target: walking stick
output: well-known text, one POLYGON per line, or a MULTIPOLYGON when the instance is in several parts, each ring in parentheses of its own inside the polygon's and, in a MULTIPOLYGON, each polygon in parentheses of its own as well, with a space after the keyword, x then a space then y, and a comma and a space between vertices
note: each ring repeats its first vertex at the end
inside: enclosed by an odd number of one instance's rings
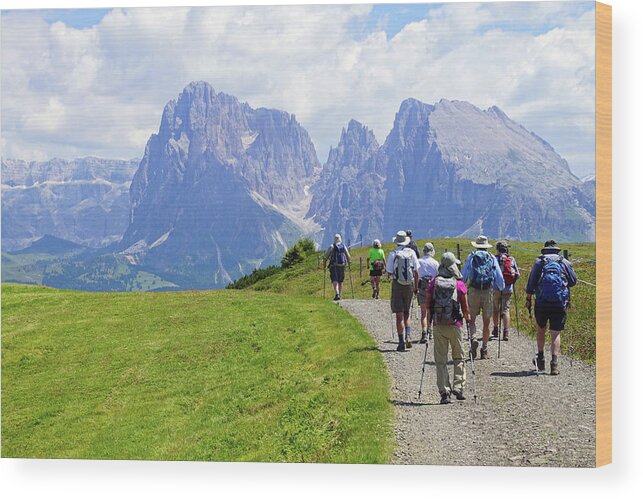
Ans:
POLYGON ((519 311, 517 298, 516 291, 516 287, 514 282, 513 287, 513 292, 515 305, 516 313, 515 322, 516 320, 516 331, 518 335, 519 336, 520 336, 519 329, 519 311))
POLYGON ((422 392, 423 380, 425 374, 425 370, 427 357, 429 341, 427 339, 427 343, 425 344, 425 348, 424 357, 422 365, 421 379, 419 388, 418 397, 418 401, 419 399, 420 401, 422 392))
POLYGON ((352 273, 350 264, 350 262, 348 266, 349 272, 349 277, 351 288, 352 299, 354 299, 354 292, 353 288, 352 273))
POLYGON ((395 314, 391 313, 390 318, 391 316, 391 329, 392 339, 395 340, 395 321, 393 318, 395 314))
MULTIPOLYGON (((534 344, 534 349, 533 351, 534 353, 532 361, 534 365, 536 376, 539 377, 540 373, 537 363, 537 335, 534 344)), ((529 318, 532 319, 532 314, 531 301, 528 301, 528 308, 529 318)))
POLYGON ((502 341, 501 336, 503 316, 503 300, 502 289, 500 292, 500 303, 499 320, 498 341, 498 351, 497 358, 500 359, 501 341, 502 341))
POLYGON ((473 346, 472 339, 473 341, 470 331, 469 321, 465 321, 467 326, 467 333, 469 341, 469 358, 471 366, 472 378, 472 385, 474 397, 474 404, 477 404, 477 397, 476 384, 475 375, 476 377, 475 370, 474 361, 472 349, 473 346))

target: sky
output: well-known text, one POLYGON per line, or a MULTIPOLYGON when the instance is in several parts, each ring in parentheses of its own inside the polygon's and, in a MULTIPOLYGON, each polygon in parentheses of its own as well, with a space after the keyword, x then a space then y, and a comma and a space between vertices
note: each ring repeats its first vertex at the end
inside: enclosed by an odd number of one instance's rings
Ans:
POLYGON ((409 96, 430 104, 443 98, 468 101, 483 109, 496 104, 509 116, 550 143, 579 177, 594 173, 594 101, 595 97, 594 2, 577 2, 540 2, 251 6, 226 7, 3 10, 1 18, 1 93, 2 157, 32 160, 94 156, 125 159, 142 157, 147 138, 158 130, 163 107, 191 81, 205 80, 215 88, 253 106, 288 110, 308 130, 322 163, 351 118, 371 127, 380 143, 385 140, 401 102, 409 96))

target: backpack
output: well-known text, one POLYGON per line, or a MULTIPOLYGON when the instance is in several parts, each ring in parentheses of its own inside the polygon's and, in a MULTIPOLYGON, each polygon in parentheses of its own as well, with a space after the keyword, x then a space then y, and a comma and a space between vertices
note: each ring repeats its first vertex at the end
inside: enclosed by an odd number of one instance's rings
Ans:
POLYGON ((498 260, 501 268, 504 281, 506 286, 514 284, 516 280, 516 276, 515 271, 513 267, 513 258, 505 254, 498 255, 498 260))
POLYGON ((373 270, 376 271, 382 271, 384 268, 384 262, 380 260, 377 260, 373 262, 373 270))
POLYGON ((414 272, 413 259, 414 253, 412 249, 408 248, 405 248, 400 251, 397 251, 394 259, 394 278, 399 284, 407 286, 414 283, 414 272))
POLYGON ((337 244, 333 244, 333 248, 330 261, 330 265, 338 266, 342 267, 346 265, 346 251, 345 246, 341 243, 337 244))
POLYGON ((567 298, 568 294, 566 277, 564 274, 562 264, 563 259, 560 255, 557 259, 548 259, 541 257, 544 263, 536 292, 536 297, 538 302, 543 303, 557 304, 563 306, 567 298))
POLYGON ((435 280, 431 304, 431 315, 433 323, 439 325, 452 325, 463 318, 460 312, 460 305, 458 301, 457 290, 457 282, 456 278, 446 278, 438 275, 435 280))
POLYGON ((472 254, 472 270, 471 283, 472 287, 479 289, 486 289, 490 287, 494 279, 493 256, 487 251, 477 251, 472 254))

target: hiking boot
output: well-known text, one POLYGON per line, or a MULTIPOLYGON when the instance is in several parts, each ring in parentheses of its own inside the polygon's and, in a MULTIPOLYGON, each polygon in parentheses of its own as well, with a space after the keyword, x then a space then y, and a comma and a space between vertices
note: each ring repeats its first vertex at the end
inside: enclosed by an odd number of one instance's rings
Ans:
POLYGON ((462 401, 462 400, 466 400, 466 398, 462 392, 453 390, 455 391, 452 391, 452 395, 456 397, 456 399, 462 401))
POLYGON ((442 393, 441 396, 440 404, 448 404, 451 402, 449 393, 444 392, 446 393, 442 393))
POLYGON ((407 336, 405 340, 405 345, 407 349, 411 349, 412 347, 411 340, 410 336, 407 336))
POLYGON ((374 299, 376 298, 377 292, 375 288, 373 288, 372 294, 372 298, 374 299))
POLYGON ((421 338, 419 342, 421 344, 426 344, 427 342, 427 334, 424 330, 421 334, 421 338))
POLYGON ((432 330, 429 330, 428 333, 428 339, 430 342, 433 338, 433 334, 432 330))
POLYGON ((545 369, 545 363, 544 354, 539 353, 536 359, 532 359, 532 363, 537 367, 538 371, 544 371, 545 369))
POLYGON ((402 352, 406 350, 404 341, 400 340, 399 342, 396 350, 399 352, 402 352))
POLYGON ((338 295, 337 293, 333 299, 333 301, 339 301, 340 299, 339 293, 338 295))
POLYGON ((480 359, 482 360, 489 359, 489 356, 487 348, 483 347, 480 351, 480 359))
POLYGON ((477 351, 479 344, 479 343, 476 339, 472 339, 471 341, 471 345, 470 349, 472 356, 472 357, 474 360, 477 356, 477 351))
POLYGON ((509 341, 509 331, 504 331, 503 334, 502 340, 505 341, 509 341))
POLYGON ((553 375, 559 375, 560 373, 558 366, 558 361, 557 357, 552 357, 552 359, 550 363, 550 374, 553 375))
POLYGON ((493 327, 493 329, 491 335, 493 338, 497 338, 499 335, 499 331, 498 327, 493 327))
POLYGON ((379 299, 379 290, 376 290, 375 297, 376 300, 379 299))

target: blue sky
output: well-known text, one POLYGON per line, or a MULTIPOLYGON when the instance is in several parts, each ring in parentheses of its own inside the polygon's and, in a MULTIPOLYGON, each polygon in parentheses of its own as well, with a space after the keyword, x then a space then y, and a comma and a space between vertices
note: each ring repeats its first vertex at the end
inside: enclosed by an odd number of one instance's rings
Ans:
POLYGON ((350 119, 357 119, 373 129, 380 143, 385 139, 401 101, 410 96, 431 104, 443 98, 465 100, 481 108, 497 105, 511 117, 550 142, 580 177, 594 170, 594 2, 505 2, 491 3, 332 5, 191 8, 59 9, 2 12, 2 155, 30 159, 92 155, 126 158, 141 157, 147 138, 158 129, 162 108, 191 81, 203 80, 251 105, 282 109, 294 113, 310 134, 322 162, 350 119))

